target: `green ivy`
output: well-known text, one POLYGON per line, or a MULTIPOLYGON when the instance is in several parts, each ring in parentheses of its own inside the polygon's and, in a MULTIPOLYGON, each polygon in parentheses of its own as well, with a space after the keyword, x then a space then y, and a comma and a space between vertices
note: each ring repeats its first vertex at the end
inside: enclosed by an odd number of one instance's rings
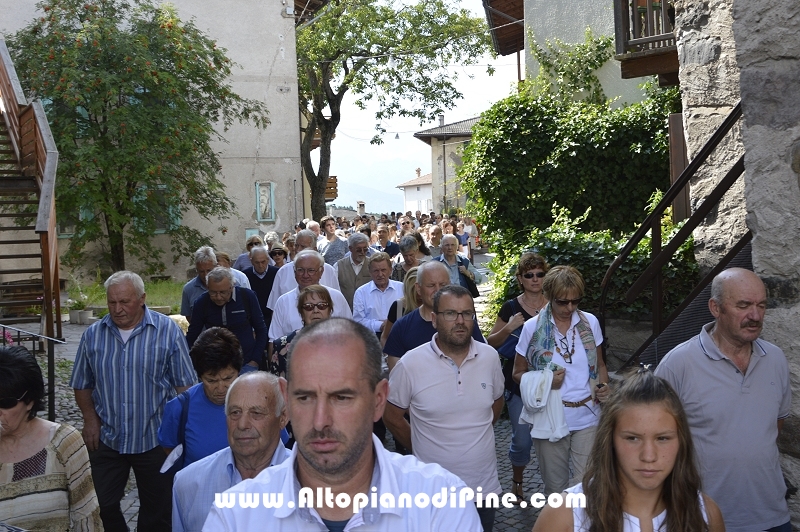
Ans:
MULTIPOLYGON (((628 241, 631 234, 614 237, 610 231, 582 232, 579 227, 590 214, 589 209, 581 216, 573 219, 567 209, 555 207, 551 210, 554 221, 548 228, 507 234, 503 248, 498 248, 496 256, 488 265, 495 274, 494 286, 487 298, 487 322, 493 324, 502 303, 520 293, 514 273, 520 255, 525 251, 533 251, 544 257, 550 265, 570 265, 581 271, 586 284, 585 295, 581 307, 590 312, 598 312, 602 281, 608 268, 628 241)), ((648 234, 612 278, 607 305, 607 315, 634 320, 648 318, 652 308, 652 294, 649 287, 632 305, 625 304, 625 294, 650 263, 650 237, 648 234)), ((699 270, 693 254, 693 241, 690 237, 663 268, 664 317, 676 308, 699 280, 699 270)), ((684 223, 673 224, 669 209, 662 219, 662 236, 664 243, 668 242, 684 223)), ((651 211, 662 196, 658 191, 649 198, 647 211, 651 211)), ((643 218, 646 212, 640 210, 639 215, 643 218)))
POLYGON ((586 28, 584 43, 572 44, 565 43, 559 39, 545 41, 545 48, 540 47, 532 33, 529 33, 530 51, 540 67, 537 77, 533 80, 534 92, 551 94, 564 101, 580 100, 590 103, 605 104, 607 100, 600 81, 595 72, 613 56, 613 39, 608 36, 594 37, 591 29, 586 28))

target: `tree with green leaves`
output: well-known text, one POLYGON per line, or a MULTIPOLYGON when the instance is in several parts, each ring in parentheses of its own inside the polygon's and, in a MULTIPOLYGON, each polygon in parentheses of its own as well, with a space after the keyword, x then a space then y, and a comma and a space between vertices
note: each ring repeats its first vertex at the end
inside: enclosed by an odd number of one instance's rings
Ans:
POLYGON ((230 215, 233 205, 226 195, 218 155, 211 149, 212 140, 224 140, 214 126, 226 129, 235 121, 250 122, 261 129, 269 123, 264 103, 242 98, 232 91, 229 81, 232 65, 222 48, 190 22, 180 20, 173 5, 157 5, 149 0, 47 0, 37 5, 42 14, 7 41, 27 96, 43 100, 60 155, 56 191, 59 224, 75 226, 64 261, 68 265, 84 264, 87 244, 98 243, 109 266, 115 271, 125 269, 126 252, 145 264, 145 274, 163 271, 162 252, 152 241, 158 229, 169 234, 174 262, 210 240, 210 236, 180 224, 179 218, 193 208, 205 219, 230 215))
POLYGON ((324 193, 329 176, 331 160, 331 144, 340 121, 343 97, 349 92, 356 96, 356 105, 363 109, 370 103, 378 103, 376 134, 372 142, 378 144, 384 131, 380 121, 396 116, 420 118, 420 123, 431 120, 445 109, 451 109, 462 95, 455 86, 456 76, 449 77, 445 67, 454 64, 474 64, 482 54, 489 52, 489 40, 485 20, 473 16, 449 0, 425 0, 414 4, 375 0, 333 0, 320 10, 316 18, 297 28, 297 46, 300 110, 305 122, 302 135, 301 162, 312 193, 312 217, 319 220, 325 213, 324 193), (314 169, 311 153, 318 130, 320 154, 318 169, 314 169))

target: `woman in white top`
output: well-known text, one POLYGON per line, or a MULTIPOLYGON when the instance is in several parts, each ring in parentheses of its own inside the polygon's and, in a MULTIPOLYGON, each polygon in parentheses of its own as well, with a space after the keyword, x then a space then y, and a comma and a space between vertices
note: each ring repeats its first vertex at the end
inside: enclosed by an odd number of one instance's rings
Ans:
POLYGON ((717 532, 725 530, 721 513, 715 502, 700 491, 700 477, 695 464, 691 435, 685 413, 679 399, 668 383, 644 367, 627 379, 604 405, 594 444, 582 483, 568 489, 567 493, 585 493, 585 508, 545 507, 533 528, 533 532, 599 532, 603 531, 644 532, 717 532))

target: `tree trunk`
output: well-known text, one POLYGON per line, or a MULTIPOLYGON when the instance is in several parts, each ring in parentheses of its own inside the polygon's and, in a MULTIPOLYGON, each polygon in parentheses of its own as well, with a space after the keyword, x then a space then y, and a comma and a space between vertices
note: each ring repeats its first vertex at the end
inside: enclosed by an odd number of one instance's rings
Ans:
POLYGON ((106 226, 109 242, 111 267, 113 272, 124 270, 126 269, 125 264, 124 237, 123 232, 112 228, 106 219, 106 226))

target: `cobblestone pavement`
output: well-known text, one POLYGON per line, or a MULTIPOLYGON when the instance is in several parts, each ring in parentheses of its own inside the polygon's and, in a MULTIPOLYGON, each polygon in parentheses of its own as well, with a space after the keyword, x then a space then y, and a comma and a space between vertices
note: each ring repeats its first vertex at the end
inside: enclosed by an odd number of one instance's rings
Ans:
MULTIPOLYGON (((80 338, 87 326, 64 323, 62 332, 67 343, 56 346, 56 421, 68 423, 79 429, 82 429, 82 418, 75 402, 73 392, 69 385, 69 378, 80 338)), ((500 482, 504 492, 510 492, 512 487, 512 472, 508 457, 508 452, 511 436, 511 425, 507 418, 498 421, 495 427, 496 451, 500 482)), ((495 522, 495 530, 499 532, 518 532, 531 530, 539 511, 532 508, 522 508, 515 506, 511 508, 500 508, 497 512, 495 522)), ((139 501, 132 470, 131 475, 122 504, 122 509, 131 531, 136 529, 139 506, 139 501)), ((524 491, 529 501, 532 493, 544 491, 534 452, 532 451, 533 458, 524 475, 524 491)), ((484 308, 484 294, 491 288, 488 282, 480 286, 482 296, 476 299, 476 309, 480 315, 484 308)), ((481 267, 490 257, 476 254, 476 264, 483 274, 487 271, 481 267)), ((40 355, 39 359, 46 376, 47 355, 40 355)), ((26 327, 22 324, 19 328, 35 332, 39 326, 26 327)))

